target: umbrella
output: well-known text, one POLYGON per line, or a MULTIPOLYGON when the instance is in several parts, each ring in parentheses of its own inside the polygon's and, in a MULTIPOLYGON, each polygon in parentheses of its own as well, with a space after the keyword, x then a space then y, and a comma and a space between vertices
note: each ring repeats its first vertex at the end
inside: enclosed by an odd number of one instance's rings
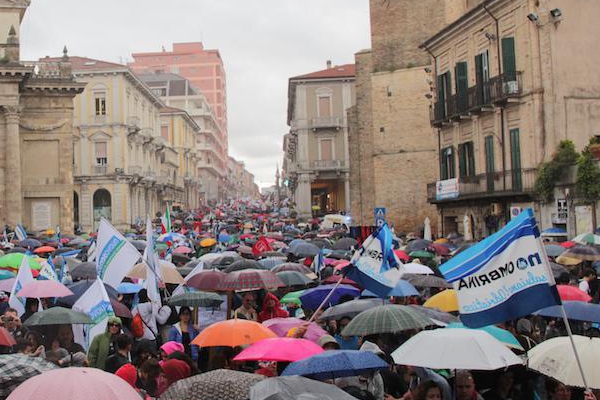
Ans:
POLYGON ((235 318, 214 323, 203 330, 192 342, 192 344, 202 347, 225 346, 232 347, 248 345, 263 339, 272 338, 277 337, 276 334, 265 326, 259 323, 242 319, 235 318))
POLYGON ((42 243, 38 240, 32 238, 28 238, 19 242, 19 246, 25 248, 29 248, 31 249, 36 248, 42 246, 42 243))
POLYGON ((14 278, 16 277, 16 274, 14 272, 6 270, 0 269, 0 280, 2 280, 14 278))
POLYGON ((550 262, 550 264, 553 276, 556 278, 563 274, 563 273, 567 273, 567 275, 569 271, 566 268, 559 264, 554 262, 550 262))
POLYGON ((557 285, 557 289, 561 300, 566 301, 578 301, 589 302, 592 298, 588 294, 581 290, 577 287, 568 285, 557 285))
POLYGON ((432 242, 430 240, 422 239, 417 239, 409 242, 407 246, 408 251, 411 252, 418 251, 422 251, 426 249, 430 246, 432 242))
POLYGON ((24 256, 29 258, 29 265, 32 270, 40 270, 41 266, 36 260, 29 256, 22 253, 11 253, 0 257, 0 268, 7 269, 11 269, 18 270, 21 264, 24 256))
POLYGON ((143 252, 147 246, 147 244, 145 240, 132 240, 131 243, 137 250, 143 252))
POLYGON ((116 289, 119 294, 133 294, 137 293, 143 288, 142 285, 129 282, 122 282, 116 289))
POLYGON ((21 253, 25 253, 29 252, 29 250, 25 248, 16 246, 18 247, 16 247, 10 248, 6 253, 6 254, 21 253))
POLYGON ((387 368, 388 364, 385 362, 373 352, 362 350, 329 350, 322 353, 292 363, 288 365, 281 375, 282 376, 300 375, 319 380, 332 379, 341 377, 356 376, 364 373, 387 368))
POLYGON ((581 234, 573 238, 572 241, 583 244, 592 245, 600 245, 600 236, 593 234, 589 233, 587 234, 581 234))
POLYGON ((266 270, 252 269, 247 269, 239 271, 231 272, 224 277, 218 287, 219 290, 241 290, 264 289, 270 289, 285 286, 285 284, 274 274, 270 271, 266 270))
POLYGON ((576 243, 572 241, 563 241, 565 242, 561 242, 558 244, 566 249, 570 248, 576 245, 576 243))
MULTIPOLYGON (((528 368, 532 369, 561 382, 569 386, 584 387, 584 386, 569 338, 565 336, 549 339, 537 345, 528 351, 528 368)), ((597 373, 597 364, 600 357, 600 339, 574 335, 573 338, 586 378, 588 386, 593 389, 600 389, 600 374, 597 373)))
POLYGON ((75 294, 61 283, 53 280, 38 280, 25 284, 17 294, 20 298, 39 298, 62 297, 75 294))
POLYGON ((240 259, 230 264, 225 270, 223 271, 227 273, 249 269, 266 269, 261 264, 254 260, 244 259, 240 259))
MULTIPOLYGON (((63 305, 72 306, 87 290, 93 283, 94 285, 95 280, 83 280, 68 286, 69 289, 74 293, 73 295, 60 298, 58 302, 63 305)), ((113 288, 109 285, 105 283, 104 286, 110 299, 118 299, 118 292, 113 288)))
POLYGON ((458 300, 455 289, 446 289, 436 294, 427 300, 423 305, 423 306, 431 308, 436 308, 446 312, 455 312, 459 310, 458 300))
POLYGON ((595 261, 600 260, 600 248, 595 246, 591 245, 576 244, 565 251, 561 256, 575 258, 580 260, 589 261, 595 261))
POLYGON ((352 318, 357 315, 366 310, 382 305, 382 300, 378 299, 356 299, 333 306, 325 310, 319 319, 333 319, 337 320, 343 317, 347 317, 352 318))
POLYGON ((0 346, 5 346, 10 347, 16 344, 16 342, 14 338, 10 332, 6 329, 4 327, 0 327, 0 346))
POLYGON ((88 280, 95 280, 97 276, 97 267, 95 262, 85 262, 78 264, 71 270, 70 274, 73 281, 88 280))
POLYGON ((392 353, 392 357, 397 364, 439 369, 460 369, 493 370, 507 367, 513 365, 520 365, 524 362, 504 345, 484 330, 454 328, 456 329, 439 329, 422 331, 412 337, 392 353))
MULTIPOLYGON (((524 351, 523 347, 512 333, 504 329, 492 325, 476 328, 482 330, 488 333, 496 339, 505 345, 511 348, 519 350, 524 351)), ((471 329, 458 322, 447 324, 446 328, 454 329, 458 328, 463 329, 471 329)))
POLYGON ((359 297, 360 291, 353 286, 341 284, 336 286, 335 284, 330 284, 328 285, 323 285, 308 289, 300 296, 303 308, 312 310, 316 310, 323 301, 335 287, 335 290, 329 299, 329 305, 333 305, 338 304, 342 297, 359 297))
POLYGON ((562 254, 565 250, 565 248, 559 245, 555 244, 546 244, 545 247, 546 254, 551 257, 557 257, 562 254))
POLYGON ((204 307, 219 307, 223 301, 223 300, 219 294, 210 292, 188 292, 180 294, 174 296, 169 299, 168 304, 172 306, 204 307))
POLYGON ((257 361, 261 360, 268 361, 297 361, 325 351, 320 346, 306 339, 288 338, 278 338, 280 337, 260 340, 251 345, 238 354, 234 359, 236 361, 257 361))
MULTIPOLYGON (((589 322, 600 323, 600 307, 596 304, 580 301, 564 301, 563 305, 567 315, 568 319, 589 322)), ((541 309, 533 314, 537 315, 558 318, 563 318, 563 315, 560 306, 552 306, 541 309)))
POLYGON ((128 318, 133 318, 132 312, 126 306, 115 299, 110 299, 110 302, 113 309, 114 314, 119 317, 128 318))
POLYGON ((310 400, 314 399, 325 400, 356 400, 356 398, 334 385, 309 379, 301 376, 286 376, 282 377, 276 377, 267 379, 254 385, 250 390, 250 400, 310 400))
POLYGON ((429 275, 407 274, 403 274, 402 279, 407 281, 416 287, 444 288, 452 288, 452 285, 445 281, 444 279, 434 275, 429 275))
POLYGON ((434 324, 432 320, 424 316, 414 309, 407 306, 397 305, 389 304, 391 305, 382 305, 362 312, 352 319, 342 332, 343 336, 364 336, 372 334, 387 333, 396 333, 407 330, 416 329, 420 329, 434 324))
POLYGON ((436 243, 432 243, 426 250, 433 251, 438 255, 441 256, 446 256, 450 254, 450 248, 447 246, 442 244, 436 243))
POLYGON ((242 245, 241 245, 237 248, 237 252, 241 254, 242 255, 247 255, 251 256, 253 255, 252 248, 248 246, 242 245))
POLYGON ((338 240, 334 243, 333 248, 335 250, 349 250, 356 247, 358 245, 358 241, 353 238, 347 237, 338 240))
POLYGON ((431 259, 435 258, 435 254, 425 250, 416 250, 418 251, 413 251, 409 253, 409 256, 414 259, 418 258, 421 259, 431 259))
POLYGON ((414 286, 409 282, 400 278, 395 287, 388 293, 388 296, 400 297, 419 296, 421 295, 414 286))
MULTIPOLYGON (((273 318, 263 322, 263 325, 275 333, 278 337, 286 337, 290 330, 302 326, 308 322, 297 318, 273 318)), ((303 338, 311 341, 317 343, 321 337, 328 333, 313 321, 308 326, 308 328, 303 338)))
POLYGON ((0 291, 3 291, 9 293, 12 291, 12 287, 13 287, 16 280, 16 278, 10 278, 6 279, 0 280, 0 291))
POLYGON ((56 249, 56 248, 49 246, 43 246, 36 248, 34 251, 35 254, 48 253, 54 252, 56 249))
POLYGON ((20 400, 24 399, 35 400, 54 399, 71 400, 92 398, 96 400, 140 400, 140 394, 123 379, 113 374, 94 368, 76 368, 70 367, 51 370, 31 378, 16 388, 7 399, 14 400, 20 400))
POLYGON ((267 269, 271 269, 286 262, 286 256, 282 254, 281 257, 270 257, 264 258, 258 261, 258 262, 262 267, 267 269))
POLYGON ((434 271, 432 269, 425 265, 417 263, 408 263, 401 266, 400 265, 400 269, 405 273, 410 274, 418 274, 423 275, 434 274, 434 271))
POLYGON ((32 377, 40 374, 43 372, 59 368, 58 366, 39 357, 32 357, 22 354, 7 354, 5 355, 0 355, 0 398, 4 399, 9 395, 22 383, 32 377))
POLYGON ((304 285, 303 286, 313 282, 307 276, 299 272, 295 271, 284 271, 275 274, 282 280, 286 286, 304 285))
POLYGON ((199 290, 216 290, 219 285, 226 275, 225 273, 217 270, 203 270, 195 274, 187 279, 185 284, 190 287, 195 288, 199 290))
POLYGON ((334 284, 338 282, 338 281, 342 284, 349 285, 354 287, 360 290, 361 289, 360 285, 356 282, 350 279, 346 278, 341 275, 332 275, 321 281, 322 284, 334 284))
POLYGON ((296 271, 306 275, 315 273, 312 270, 301 264, 297 263, 285 263, 277 266, 272 269, 271 272, 276 273, 277 273, 285 271, 296 271))
POLYGON ((48 325, 73 324, 92 324, 93 321, 87 314, 58 306, 34 313, 23 324, 27 326, 48 325))
POLYGON ((213 238, 208 238, 204 239, 199 243, 201 247, 205 247, 204 248, 213 246, 217 244, 217 241, 213 238))
POLYGON ((320 249, 317 245, 307 242, 303 242, 294 247, 290 247, 290 252, 300 258, 307 257, 314 257, 319 253, 320 249))
POLYGON ((410 305, 408 306, 416 310, 425 316, 431 319, 435 322, 438 321, 443 324, 448 324, 454 322, 459 322, 459 318, 449 313, 436 309, 432 308, 428 308, 420 305, 410 305))
POLYGON ((176 247, 173 251, 174 255, 175 253, 182 254, 188 254, 193 252, 193 251, 190 247, 184 246, 178 246, 180 247, 176 247))
MULTIPOLYGON (((161 269, 162 279, 163 283, 180 284, 184 284, 184 279, 178 271, 174 264, 168 262, 163 260, 159 260, 159 265, 161 269)), ((135 265, 129 272, 126 276, 130 278, 146 279, 147 265, 143 262, 135 265)))
POLYGON ((172 384, 160 397, 161 400, 246 400, 250 389, 253 385, 264 379, 262 375, 223 369, 218 369, 180 380, 172 384))
POLYGON ((285 304, 292 303, 301 306, 302 304, 300 297, 305 291, 306 290, 298 290, 300 291, 289 292, 279 300, 281 304, 285 304))
POLYGON ((405 252, 401 250, 394 250, 393 249, 394 253, 398 259, 404 262, 408 262, 410 260, 410 256, 405 252))
POLYGON ((563 253, 555 259, 556 263, 567 266, 573 266, 582 263, 582 260, 577 258, 569 257, 565 256, 564 253, 563 253))

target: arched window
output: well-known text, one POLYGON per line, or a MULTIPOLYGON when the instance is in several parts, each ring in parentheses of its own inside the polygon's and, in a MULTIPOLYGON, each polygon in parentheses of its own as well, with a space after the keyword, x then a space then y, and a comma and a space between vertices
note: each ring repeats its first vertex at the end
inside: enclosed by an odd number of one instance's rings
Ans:
POLYGON ((94 230, 98 228, 101 218, 104 218, 111 222, 112 217, 111 202, 111 195, 109 191, 105 189, 99 189, 94 192, 93 199, 94 226, 94 230))

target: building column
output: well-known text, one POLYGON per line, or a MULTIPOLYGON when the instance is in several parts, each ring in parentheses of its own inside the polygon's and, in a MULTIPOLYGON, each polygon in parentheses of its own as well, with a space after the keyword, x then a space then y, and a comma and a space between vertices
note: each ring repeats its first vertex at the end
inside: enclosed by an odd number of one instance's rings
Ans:
POLYGON ((6 184, 5 199, 6 203, 5 208, 7 224, 13 228, 18 224, 22 223, 22 207, 23 200, 22 191, 20 146, 19 123, 21 106, 3 106, 6 128, 6 145, 5 149, 6 153, 5 157, 6 163, 5 172, 6 176, 5 180, 6 184))
POLYGON ((349 177, 349 173, 345 173, 344 176, 344 186, 345 206, 345 210, 348 215, 350 214, 351 208, 350 192, 349 177))
POLYGON ((298 179, 297 186, 295 192, 295 201, 298 214, 299 217, 304 219, 312 217, 311 201, 311 197, 310 174, 299 174, 298 179))

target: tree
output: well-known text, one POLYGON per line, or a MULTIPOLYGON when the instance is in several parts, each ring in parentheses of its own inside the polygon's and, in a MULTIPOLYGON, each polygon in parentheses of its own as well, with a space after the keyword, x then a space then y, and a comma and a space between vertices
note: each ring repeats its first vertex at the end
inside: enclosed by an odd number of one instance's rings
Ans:
POLYGON ((554 196, 554 188, 557 182, 564 178, 570 166, 574 165, 579 160, 579 155, 575 149, 574 143, 569 140, 564 140, 559 143, 557 151, 553 156, 551 161, 542 163, 539 169, 539 173, 535 185, 535 191, 542 201, 548 202, 553 200, 554 196))

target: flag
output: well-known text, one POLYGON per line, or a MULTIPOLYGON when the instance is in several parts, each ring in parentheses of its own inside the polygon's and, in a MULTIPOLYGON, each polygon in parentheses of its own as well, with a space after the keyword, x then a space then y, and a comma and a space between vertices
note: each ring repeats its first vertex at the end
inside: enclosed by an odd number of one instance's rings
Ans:
POLYGON ((262 253, 268 251, 272 251, 272 249, 267 239, 263 236, 264 237, 259 238, 252 248, 253 256, 257 256, 262 253))
POLYGON ((8 243, 9 242, 8 235, 6 229, 6 228, 5 226, 3 233, 4 243, 8 243))
POLYGON ((27 237, 27 233, 23 226, 20 224, 18 224, 15 229, 15 234, 17 237, 19 241, 25 240, 27 237))
POLYGON ((55 233, 57 240, 58 244, 58 248, 62 248, 63 246, 62 240, 61 237, 60 227, 58 224, 56 227, 56 233, 55 233))
POLYGON ((162 234, 171 232, 171 220, 169 204, 167 203, 165 214, 161 217, 162 230, 162 234))
POLYGON ((144 259, 146 263, 152 270, 157 276, 160 281, 162 279, 158 256, 155 250, 155 246, 153 234, 152 223, 150 217, 147 218, 146 235, 146 247, 144 253, 144 259))
POLYGON ((537 224, 531 209, 526 209, 508 223, 504 228, 454 257, 439 268, 447 281, 453 285, 457 294, 462 323, 469 327, 476 328, 522 317, 545 307, 561 304, 552 273, 541 239, 537 224))
POLYGON ((392 243, 392 234, 386 223, 381 228, 372 233, 363 243, 361 247, 354 255, 351 260, 351 264, 346 269, 346 276, 355 281, 362 287, 369 290, 382 298, 387 297, 388 293, 396 286, 402 274, 402 265, 393 252, 392 243))
POLYGON ((324 264, 324 256, 322 248, 317 255, 314 258, 312 263, 312 267, 315 274, 319 275, 322 268, 324 264))
POLYGON ((96 241, 92 240, 90 245, 87 251, 87 260, 88 262, 92 262, 95 260, 96 256, 96 241))
POLYGON ((101 219, 97 239, 97 266, 98 276, 104 282, 113 287, 117 287, 121 282, 125 276, 132 268, 140 258, 140 254, 136 248, 129 242, 105 219, 101 219))
POLYGON ((17 310, 19 316, 22 316, 25 312, 25 308, 26 298, 17 297, 17 293, 21 290, 23 286, 34 281, 34 280, 29 264, 29 256, 23 256, 23 258, 9 297, 9 306, 17 310))
POLYGON ((103 282, 98 277, 95 281, 72 306, 72 310, 82 312, 86 314, 93 320, 93 324, 79 324, 73 325, 73 329, 75 341, 81 345, 87 350, 92 340, 96 335, 104 333, 106 330, 108 318, 115 315, 103 282))
POLYGON ((73 283, 65 256, 63 254, 63 259, 61 269, 60 278, 60 282, 65 285, 68 285, 73 283))
POLYGON ((58 281, 58 279, 53 262, 52 256, 49 257, 49 258, 41 263, 42 267, 40 271, 39 275, 44 277, 49 280, 53 280, 58 281))

